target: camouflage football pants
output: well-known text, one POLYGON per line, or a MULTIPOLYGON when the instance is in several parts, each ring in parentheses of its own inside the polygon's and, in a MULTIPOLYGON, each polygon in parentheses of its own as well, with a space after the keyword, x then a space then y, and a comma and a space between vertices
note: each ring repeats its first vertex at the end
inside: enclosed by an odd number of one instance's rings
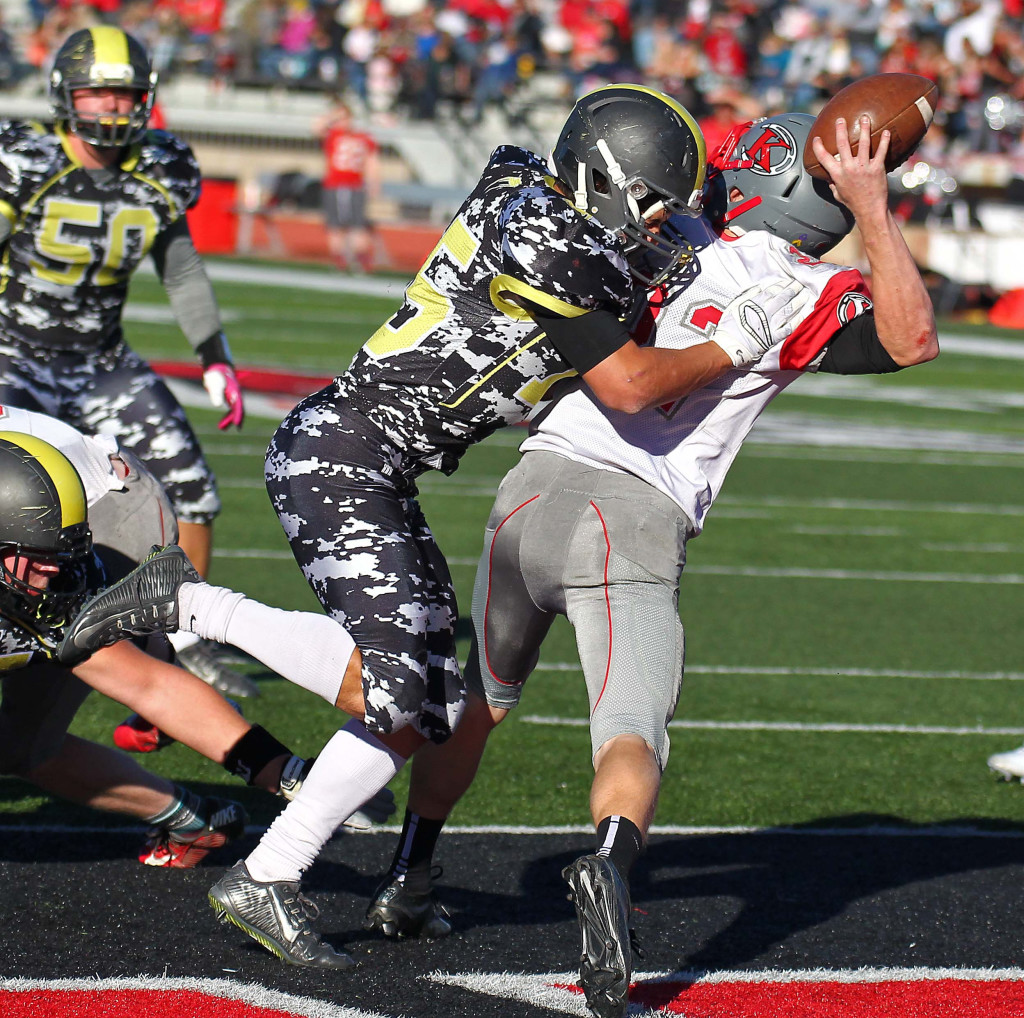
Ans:
POLYGON ((215 479, 179 402, 147 363, 121 341, 107 350, 86 353, 32 347, 0 340, 0 403, 49 414, 88 434, 113 435, 154 473, 168 494, 180 522, 209 524, 221 510, 215 479))
POLYGON ((300 568, 328 614, 346 627, 362 654, 366 728, 377 733, 391 733, 409 725, 429 740, 440 743, 449 736, 464 708, 465 693, 455 649, 456 600, 447 565, 425 521, 401 453, 371 422, 354 410, 340 405, 333 385, 304 399, 279 426, 268 451, 265 470, 268 492, 300 568))

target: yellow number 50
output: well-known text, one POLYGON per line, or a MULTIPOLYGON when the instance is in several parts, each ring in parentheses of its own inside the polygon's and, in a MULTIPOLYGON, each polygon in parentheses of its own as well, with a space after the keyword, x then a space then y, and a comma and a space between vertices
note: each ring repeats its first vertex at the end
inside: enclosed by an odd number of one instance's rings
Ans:
MULTIPOLYGON (((37 260, 31 260, 31 268, 38 278, 60 285, 76 286, 95 259, 90 245, 68 239, 64 232, 67 225, 100 227, 102 219, 102 207, 97 203, 52 199, 46 202, 42 226, 37 242, 39 252, 56 262, 65 263, 66 268, 56 269, 37 260)), ((158 223, 155 213, 150 208, 122 208, 110 219, 105 240, 103 259, 94 276, 96 285, 107 286, 120 282, 124 276, 123 265, 125 261, 129 232, 141 233, 140 254, 145 254, 151 246, 156 235, 158 223)))

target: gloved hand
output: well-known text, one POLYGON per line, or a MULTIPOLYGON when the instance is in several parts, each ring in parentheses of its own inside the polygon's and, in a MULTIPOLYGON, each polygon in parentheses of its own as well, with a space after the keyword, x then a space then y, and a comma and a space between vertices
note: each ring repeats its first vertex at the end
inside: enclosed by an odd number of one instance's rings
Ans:
POLYGON ((349 829, 363 831, 371 829, 374 825, 384 823, 395 813, 396 809, 393 792, 385 786, 344 821, 342 826, 349 829))
POLYGON ((767 350, 786 340, 803 320, 815 301, 814 291, 793 278, 764 286, 757 285, 744 291, 729 304, 710 337, 716 343, 730 356, 735 367, 747 367, 759 360, 767 350))
POLYGON ((218 424, 219 429, 223 430, 233 425, 240 429, 244 419, 244 408, 243 393, 233 367, 226 363, 215 363, 208 366, 203 373, 203 384, 214 407, 227 408, 227 412, 218 424))

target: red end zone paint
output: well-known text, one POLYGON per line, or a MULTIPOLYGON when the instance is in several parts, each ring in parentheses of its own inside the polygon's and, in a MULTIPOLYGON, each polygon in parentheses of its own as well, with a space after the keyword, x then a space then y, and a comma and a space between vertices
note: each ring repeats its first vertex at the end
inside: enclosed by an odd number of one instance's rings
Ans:
POLYGON ((648 983, 631 988, 630 1001, 691 1018, 762 1018, 772 1015, 794 1018, 936 1018, 1019 1018, 1024 1012, 1024 987, 1019 981, 926 980, 913 982, 893 981, 862 983, 821 982, 817 983, 648 983))
POLYGON ((243 1001, 213 996, 199 991, 110 989, 106 990, 42 990, 0 991, 0 1014, 5 1018, 133 1018, 158 1014, 162 1018, 195 1018, 200 1015, 215 1015, 219 1018, 296 1018, 295 1012, 270 1009, 243 1001))
MULTIPOLYGON (((722 971, 709 973, 637 973, 629 995, 634 1011, 653 1017, 654 1013, 699 1018, 1021 1018, 1024 1014, 1024 971, 1016 968, 868 968, 845 970, 722 971)), ((581 990, 572 974, 516 975, 434 973, 426 977, 432 981, 460 987, 490 996, 537 1003, 554 1012, 580 1014, 581 990)))

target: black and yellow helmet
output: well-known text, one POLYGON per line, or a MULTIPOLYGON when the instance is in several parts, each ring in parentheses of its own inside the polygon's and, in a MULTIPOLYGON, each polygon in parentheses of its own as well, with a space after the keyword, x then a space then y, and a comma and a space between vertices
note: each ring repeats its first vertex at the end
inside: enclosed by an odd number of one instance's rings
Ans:
POLYGON ((73 465, 57 448, 35 436, 12 432, 0 433, 0 564, 0 613, 41 640, 49 648, 59 641, 59 634, 84 599, 93 538, 87 521, 87 504, 83 484, 73 465), (18 577, 20 562, 27 558, 52 560, 60 566, 60 571, 45 588, 35 586, 18 577))
POLYGON ((146 131, 155 98, 157 78, 143 44, 121 29, 113 26, 99 26, 76 31, 65 40, 55 56, 50 81, 50 96, 55 118, 83 140, 98 147, 121 147, 138 142, 146 131), (130 89, 136 94, 131 113, 125 115, 87 114, 75 110, 72 93, 77 89, 110 88, 130 89))
POLYGON ((552 168, 559 179, 572 191, 574 203, 607 228, 622 236, 627 253, 646 250, 672 261, 690 249, 676 242, 671 237, 648 229, 644 222, 661 209, 671 214, 699 215, 706 168, 706 148, 699 125, 681 104, 667 95, 637 84, 612 84, 595 90, 578 100, 563 127, 551 155, 552 168))

